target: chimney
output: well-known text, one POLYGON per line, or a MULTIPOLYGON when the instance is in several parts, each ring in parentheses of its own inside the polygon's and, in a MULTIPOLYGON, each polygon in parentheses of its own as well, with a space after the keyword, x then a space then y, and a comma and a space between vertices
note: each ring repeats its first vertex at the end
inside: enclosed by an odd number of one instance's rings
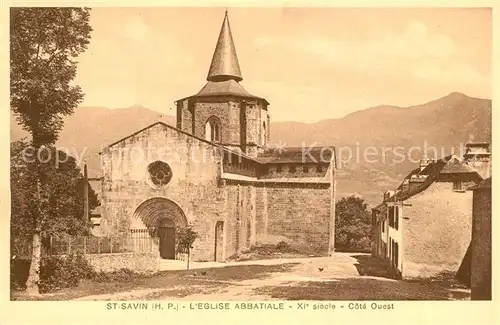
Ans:
POLYGON ((421 171, 431 163, 434 161, 431 159, 430 159, 425 158, 420 160, 420 166, 419 164, 420 170, 421 171))
POLYGON ((477 142, 473 143, 467 143, 465 146, 465 152, 463 156, 463 162, 470 167, 477 171, 480 176, 485 179, 491 176, 491 159, 490 144, 487 142, 477 142))
POLYGON ((408 181, 408 186, 410 190, 415 188, 421 185, 421 184, 425 182, 427 176, 425 175, 412 175, 410 179, 408 181))
POLYGON ((388 200, 390 197, 394 195, 394 191, 392 190, 386 190, 388 191, 384 192, 383 200, 384 202, 388 200))
POLYGON ((407 178, 405 178, 402 183, 401 186, 401 191, 403 192, 408 190, 409 188, 409 179, 407 178))

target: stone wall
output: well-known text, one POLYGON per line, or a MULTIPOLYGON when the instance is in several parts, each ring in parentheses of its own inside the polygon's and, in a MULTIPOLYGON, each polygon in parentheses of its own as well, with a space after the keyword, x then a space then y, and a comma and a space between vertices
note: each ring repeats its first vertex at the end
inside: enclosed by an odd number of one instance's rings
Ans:
POLYGON ((188 223, 192 223, 200 236, 195 243, 193 254, 193 260, 213 260, 215 233, 215 225, 217 221, 224 221, 226 217, 224 190, 218 183, 221 160, 220 152, 212 145, 177 131, 160 123, 121 142, 110 148, 104 149, 102 154, 104 171, 102 202, 102 222, 103 234, 107 236, 115 236, 128 232, 133 224, 137 229, 138 222, 133 222, 132 218, 138 206, 150 198, 165 198, 176 203, 184 213, 188 223), (158 189, 151 185, 147 169, 148 165, 155 160, 162 160, 169 164, 173 173, 171 181, 165 186, 158 189), (140 156, 137 152, 142 152, 142 157, 135 159, 133 152, 140 156))
POLYGON ((112 254, 89 254, 85 255, 86 258, 95 269, 97 271, 110 272, 122 269, 129 269, 141 273, 149 273, 158 272, 160 269, 160 261, 158 253, 141 254, 131 253, 114 253, 112 254))
POLYGON ((255 188, 252 184, 234 181, 227 181, 225 186, 227 193, 228 216, 225 223, 226 231, 226 257, 229 257, 239 252, 249 249, 255 242, 256 232, 261 230, 256 228, 256 192, 255 188))
POLYGON ((476 189, 473 194, 473 222, 472 239, 471 262, 471 299, 476 300, 492 300, 492 281, 491 276, 492 264, 492 231, 491 208, 491 187, 476 189))
POLYGON ((257 234, 257 242, 264 244, 276 244, 280 241, 284 241, 299 249, 325 255, 329 252, 329 246, 334 234, 330 233, 332 218, 331 211, 330 184, 305 184, 276 183, 263 185, 257 188, 257 228, 265 230, 257 234))
MULTIPOLYGON (((217 146, 159 123, 103 150, 102 155, 103 178, 102 185, 102 215, 101 220, 102 236, 114 237, 126 234, 132 229, 146 229, 149 218, 172 218, 170 206, 178 207, 182 214, 177 213, 173 223, 191 223, 199 236, 194 244, 193 261, 211 261, 215 260, 216 222, 223 222, 224 259, 249 248, 259 240, 263 243, 287 241, 296 246, 325 255, 333 246, 334 194, 333 183, 263 183, 258 180, 249 180, 244 177, 240 180, 221 180, 222 154, 217 146), (172 177, 169 183, 160 187, 152 184, 148 170, 149 164, 158 160, 168 163, 172 171, 172 177), (157 209, 149 204, 158 204, 157 209), (138 208, 147 205, 147 209, 138 208)), ((318 177, 318 181, 324 181, 326 177, 318 177)), ((325 175, 330 175, 332 165, 325 175)))
POLYGON ((216 116, 221 122, 221 144, 228 145, 240 146, 242 138, 242 119, 243 117, 245 122, 244 133, 247 144, 263 145, 262 141, 263 123, 266 122, 265 138, 268 143, 270 134, 269 129, 269 121, 267 113, 267 107, 259 100, 248 101, 248 99, 242 98, 222 96, 217 96, 213 97, 205 97, 185 99, 177 102, 177 127, 183 131, 191 133, 200 138, 205 139, 205 125, 208 119, 212 116, 216 116), (242 115, 241 109, 245 110, 242 115))
POLYGON ((402 278, 433 276, 445 271, 456 272, 465 254, 471 239, 472 215, 472 195, 471 191, 459 192, 453 191, 453 182, 434 182, 429 188, 405 201, 403 209, 403 220, 399 220, 403 230, 401 247, 403 251, 402 278))

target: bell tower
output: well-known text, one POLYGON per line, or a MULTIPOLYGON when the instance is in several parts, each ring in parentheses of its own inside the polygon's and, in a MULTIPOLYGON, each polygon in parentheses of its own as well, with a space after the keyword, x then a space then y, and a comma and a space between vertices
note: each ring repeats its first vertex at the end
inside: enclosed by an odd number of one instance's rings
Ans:
POLYGON ((243 79, 230 26, 228 14, 226 10, 207 76, 207 82, 197 94, 177 101, 177 128, 209 141, 215 142, 228 148, 254 156, 265 149, 270 139, 268 106, 269 102, 265 99, 248 93, 240 83, 243 79))

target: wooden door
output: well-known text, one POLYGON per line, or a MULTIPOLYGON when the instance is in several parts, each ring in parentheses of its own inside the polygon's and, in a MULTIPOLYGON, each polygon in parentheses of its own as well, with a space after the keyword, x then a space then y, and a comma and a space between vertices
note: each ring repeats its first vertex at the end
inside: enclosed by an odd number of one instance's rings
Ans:
POLYGON ((160 250, 160 254, 161 258, 166 259, 175 259, 175 228, 171 227, 161 227, 159 228, 160 250))

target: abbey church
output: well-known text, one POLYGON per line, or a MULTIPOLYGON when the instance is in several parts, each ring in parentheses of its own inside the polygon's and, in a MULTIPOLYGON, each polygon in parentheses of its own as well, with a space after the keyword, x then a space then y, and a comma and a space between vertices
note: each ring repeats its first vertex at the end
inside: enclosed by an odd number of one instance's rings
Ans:
POLYGON ((192 254, 193 261, 222 261, 233 255, 259 244, 276 244, 283 241, 298 249, 325 255, 333 253, 335 216, 335 151, 333 147, 302 147, 278 148, 270 145, 270 102, 266 99, 249 93, 240 83, 243 79, 226 11, 209 70, 206 83, 197 94, 176 100, 177 114, 176 127, 159 122, 138 131, 104 148, 101 153, 102 170, 100 231, 105 236, 117 236, 127 234, 146 234, 157 239, 159 256, 164 259, 176 259, 176 237, 179 230, 191 224, 198 235, 192 254))

